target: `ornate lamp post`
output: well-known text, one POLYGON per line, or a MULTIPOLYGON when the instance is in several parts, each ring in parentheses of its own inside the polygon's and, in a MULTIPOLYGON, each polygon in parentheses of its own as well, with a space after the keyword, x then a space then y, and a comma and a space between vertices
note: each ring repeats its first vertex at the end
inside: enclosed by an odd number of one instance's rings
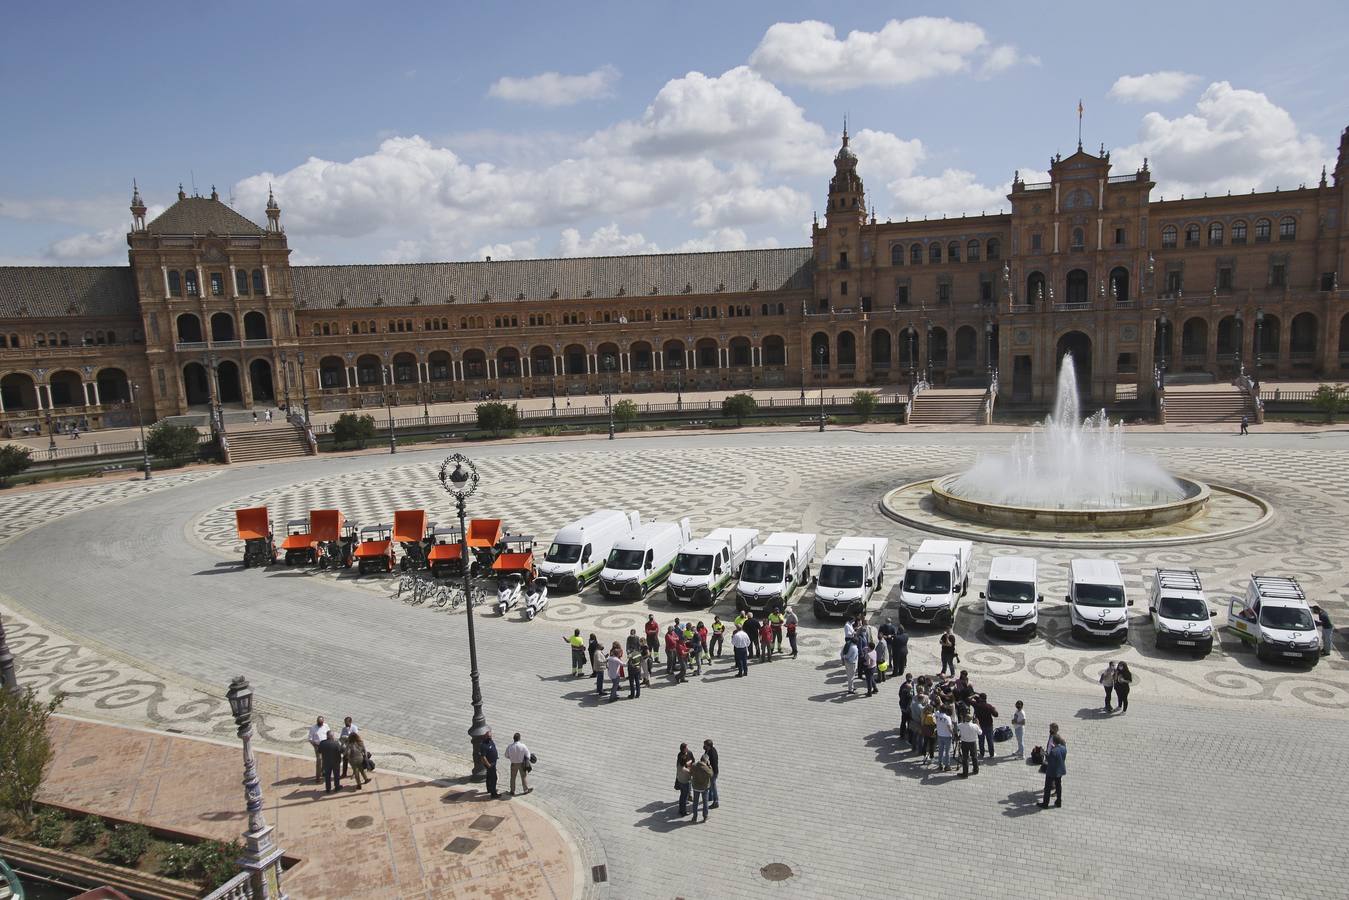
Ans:
POLYGON ((615 431, 612 392, 612 376, 614 365, 614 359, 612 354, 606 354, 603 363, 606 375, 606 392, 605 401, 608 413, 608 439, 613 440, 615 436, 615 431))
POLYGON ((15 694, 23 693, 19 686, 14 672, 13 657, 8 647, 2 619, 0 622, 0 688, 15 694))
POLYGON ((994 367, 994 343, 993 339, 994 331, 994 325, 992 319, 990 318, 985 321, 985 328, 987 348, 986 353, 986 368, 990 386, 992 382, 994 367))
POLYGON ((233 679, 227 692, 227 697, 237 728, 237 733, 243 744, 245 793, 248 817, 248 829, 244 834, 244 855, 239 861, 240 865, 251 874, 251 897, 264 900, 285 900, 286 896, 280 885, 282 851, 275 844, 271 826, 266 823, 263 814, 263 802, 256 763, 251 744, 254 733, 252 718, 253 692, 244 676, 238 676, 233 679))
POLYGON ((682 411, 682 375, 684 364, 684 358, 681 350, 681 356, 674 361, 674 367, 676 371, 677 383, 677 409, 682 411))
POLYGON ((219 385, 217 367, 217 358, 214 352, 208 352, 206 357, 208 388, 210 395, 211 414, 213 433, 217 433, 224 430, 223 425, 223 408, 219 400, 219 385))
POLYGON ((556 374, 553 368, 552 360, 550 360, 550 375, 551 409, 553 418, 556 418, 557 413, 556 394, 556 374))
POLYGON ((909 392, 910 399, 912 399, 917 377, 917 333, 915 327, 911 322, 906 330, 907 340, 909 348, 909 363, 908 370, 909 392))
POLYGON ((932 363, 933 335, 934 327, 932 322, 929 318, 926 323, 926 333, 928 350, 925 368, 925 382, 930 386, 932 383, 932 363))
MULTIPOLYGON (((820 384, 819 407, 819 421, 818 430, 823 433, 825 429, 824 395, 825 379, 821 377, 820 384)), ((819 362, 819 370, 823 377, 824 371, 825 359, 827 351, 826 346, 822 345, 818 348, 817 355, 819 362)))
POLYGON ((1241 310, 1239 308, 1234 315, 1234 319, 1237 333, 1235 344, 1236 351, 1234 360, 1236 372, 1239 377, 1244 375, 1244 318, 1241 310))
POLYGON ((300 367, 299 378, 302 393, 305 424, 307 428, 310 426, 310 415, 309 404, 307 396, 307 385, 305 377, 305 354, 302 349, 298 353, 299 369, 300 367))
POLYGON ((1158 345, 1160 349, 1158 368, 1164 378, 1168 367, 1167 353, 1168 345, 1168 331, 1169 321, 1164 311, 1159 314, 1157 321, 1158 329, 1158 345))
POLYGON ((1260 378, 1260 374, 1262 347, 1262 334, 1264 318, 1263 308, 1258 307, 1255 314, 1254 345, 1254 380, 1258 386, 1260 378))
POLYGON ((137 421, 140 434, 140 442, 143 455, 143 468, 145 481, 151 479, 151 466, 145 439, 145 434, 138 393, 139 389, 138 384, 130 384, 132 395, 132 401, 136 411, 137 421))
POLYGON ((480 478, 472 461, 462 454, 456 453, 442 461, 438 476, 442 487, 455 501, 460 527, 461 570, 465 599, 470 662, 471 701, 473 708, 472 722, 468 732, 471 740, 474 777, 484 776, 484 770, 479 760, 478 746, 489 730, 484 714, 475 638, 471 579, 467 540, 466 515, 466 500, 476 491, 480 478))
POLYGON ((286 350, 280 351, 280 357, 283 373, 284 396, 286 416, 288 418, 291 412, 289 365, 286 350))

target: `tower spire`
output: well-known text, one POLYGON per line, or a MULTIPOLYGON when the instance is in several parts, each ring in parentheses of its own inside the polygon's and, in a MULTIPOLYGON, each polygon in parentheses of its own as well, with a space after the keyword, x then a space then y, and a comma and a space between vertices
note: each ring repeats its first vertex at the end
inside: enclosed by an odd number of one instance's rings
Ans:
POLYGON ((145 226, 145 218, 147 209, 140 194, 137 181, 133 177, 133 195, 131 200, 130 209, 133 219, 133 230, 140 231, 144 230, 145 226))
POLYGON ((280 208, 274 196, 271 183, 269 182, 269 186, 268 200, 266 206, 266 214, 268 221, 267 231, 277 233, 281 232, 280 219, 280 208))

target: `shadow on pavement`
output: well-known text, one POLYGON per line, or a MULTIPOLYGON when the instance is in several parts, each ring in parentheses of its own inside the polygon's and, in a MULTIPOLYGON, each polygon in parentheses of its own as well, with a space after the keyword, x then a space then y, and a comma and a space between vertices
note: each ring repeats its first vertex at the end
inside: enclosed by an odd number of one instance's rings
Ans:
POLYGON ((923 757, 914 752, 899 736, 898 728, 876 731, 864 738, 864 743, 875 752, 877 760, 883 767, 897 775, 905 776, 924 784, 934 783, 939 777, 949 773, 939 773, 934 765, 928 765, 923 757))
POLYGON ((1099 720, 1111 718, 1116 714, 1112 712, 1107 712, 1103 707, 1090 707, 1080 709, 1074 714, 1076 718, 1087 720, 1099 720))
POLYGON ((637 809, 636 812, 647 814, 645 818, 640 819, 634 823, 634 827, 643 827, 653 831, 666 833, 687 825, 694 824, 687 816, 680 816, 678 812, 677 798, 668 802, 656 801, 637 809))
POLYGON ((1002 811, 1002 815, 1013 818, 1028 815, 1041 810, 1037 805, 1041 796, 1039 791, 1026 790, 1012 793, 1006 799, 998 802, 1005 807, 1002 811))

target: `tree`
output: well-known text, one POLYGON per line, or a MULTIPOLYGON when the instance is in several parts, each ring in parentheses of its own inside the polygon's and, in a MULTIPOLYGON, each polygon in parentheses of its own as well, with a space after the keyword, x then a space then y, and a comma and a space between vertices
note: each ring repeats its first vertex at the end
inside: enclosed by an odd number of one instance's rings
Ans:
POLYGON ((757 402, 752 395, 745 393, 739 393, 724 398, 722 405, 722 417, 735 417, 738 426, 742 425, 745 418, 754 414, 758 408, 757 402))
POLYGON ((374 437, 376 430, 375 420, 371 414, 360 415, 348 412, 341 414, 334 424, 333 433, 335 443, 342 445, 354 444, 358 449, 364 449, 367 441, 374 437))
POLYGON ((198 458, 201 436, 195 427, 184 425, 174 425, 166 421, 162 421, 151 428, 146 438, 146 448, 149 454, 155 457, 171 461, 176 466, 198 458))
POLYGON ((32 465, 31 450, 20 445, 7 444, 0 447, 0 488, 6 487, 11 477, 24 471, 32 465))
POLYGON ((32 819, 34 801, 54 754, 47 726, 48 720, 64 699, 63 693, 46 702, 39 701, 32 688, 17 694, 0 688, 0 734, 5 738, 0 743, 0 808, 13 812, 26 822, 32 819))
POLYGON ((1327 423, 1333 423, 1337 414, 1349 406, 1349 386, 1342 384, 1333 385, 1327 384, 1321 384, 1316 390, 1312 399, 1313 406, 1320 411, 1325 412, 1327 423))
POLYGON ((478 404, 476 410, 479 429, 491 432, 493 437, 499 437, 505 432, 513 431, 519 427, 519 414, 516 405, 493 401, 478 404))
POLYGON ((629 399, 624 399, 615 403, 612 411, 614 420, 625 430, 636 419, 638 412, 637 404, 633 401, 629 399))
POLYGON ((859 417, 862 422, 868 421, 878 406, 878 398, 874 391, 858 390, 851 396, 851 404, 854 411, 859 417))

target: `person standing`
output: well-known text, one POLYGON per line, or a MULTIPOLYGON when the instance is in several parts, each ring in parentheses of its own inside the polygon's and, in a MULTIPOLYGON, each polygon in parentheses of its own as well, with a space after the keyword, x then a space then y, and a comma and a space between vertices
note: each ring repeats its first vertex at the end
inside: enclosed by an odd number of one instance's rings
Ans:
POLYGON ((498 751, 493 739, 490 728, 479 743, 478 748, 478 762, 483 767, 486 779, 487 792, 492 799, 499 799, 498 786, 497 764, 499 756, 498 751))
POLYGON ((750 639, 750 655, 757 659, 761 658, 760 637, 760 632, 761 624, 756 615, 751 610, 748 619, 744 624, 744 628, 750 639))
POLYGON ((693 674, 698 675, 702 675, 702 649, 701 638, 699 632, 695 627, 686 632, 689 657, 692 663, 693 670, 693 674))
POLYGON ((714 620, 711 627, 711 637, 709 649, 710 655, 719 659, 722 654, 725 628, 725 624, 720 619, 719 615, 714 615, 714 620))
POLYGON ((845 666, 846 680, 846 695, 852 695, 856 693, 854 685, 856 676, 859 657, 858 649, 856 643, 850 640, 846 644, 842 656, 842 660, 845 666))
POLYGON ((706 823, 708 816, 708 795, 713 779, 712 770, 708 759, 705 755, 690 768, 690 779, 692 791, 692 821, 696 823, 699 805, 702 805, 704 819, 706 823))
POLYGON ((911 717, 911 708, 914 696, 913 691, 912 675, 907 675, 901 685, 899 691, 899 701, 901 717, 900 728, 901 737, 908 743, 913 743, 910 733, 911 717))
POLYGON ((770 617, 765 617, 760 623, 759 639, 761 658, 765 661, 772 661, 772 655, 774 651, 773 631, 770 617))
POLYGON ((640 670, 642 682, 642 686, 649 687, 652 670, 652 657, 650 648, 644 641, 640 649, 641 653, 640 660, 640 670))
POLYGON ((901 622, 894 625, 894 634, 891 640, 891 665, 893 673, 897 676, 905 674, 907 666, 907 659, 909 636, 901 622))
POLYGON ((1017 742, 1017 749, 1016 754, 1018 758, 1024 758, 1025 754, 1024 745, 1024 731, 1026 720, 1023 701, 1017 700, 1015 704, 1015 710, 1011 720, 1012 724, 1013 732, 1017 742))
POLYGON ((363 789, 363 783, 367 783, 372 779, 366 772, 366 760, 369 755, 359 733, 353 730, 345 740, 342 769, 345 778, 349 762, 351 775, 355 781, 357 789, 363 789))
POLYGON ((628 680, 628 699, 640 699, 642 683, 642 664, 640 654, 644 653, 645 649, 643 645, 639 645, 638 652, 627 656, 626 663, 626 676, 628 680))
POLYGON ((954 736, 954 724, 950 716, 945 708, 941 708, 934 714, 937 742, 937 761, 939 771, 949 771, 951 767, 951 747, 954 736))
POLYGON ((773 642, 773 648, 776 652, 781 653, 782 647, 784 617, 780 606, 774 608, 773 612, 769 615, 769 621, 771 628, 771 634, 773 642))
POLYGON ((941 674, 956 675, 955 664, 958 658, 956 651, 956 639, 950 627, 948 627, 940 638, 941 674))
POLYGON ((874 647, 867 645, 859 655, 863 679, 867 689, 866 697, 874 696, 878 691, 876 678, 877 654, 874 647))
POLYGON ((687 677, 690 648, 688 643, 681 633, 676 635, 675 649, 677 660, 677 683, 683 683, 687 682, 687 677))
POLYGON ((1046 751, 1046 760, 1045 781, 1043 799, 1037 805, 1043 808, 1048 808, 1051 789, 1055 795, 1055 807, 1062 807, 1062 780, 1066 773, 1066 741, 1055 733, 1056 740, 1046 751))
POLYGON ((874 648, 874 653, 876 660, 877 683, 882 684, 886 681, 887 673, 890 668, 889 657, 889 642, 883 635, 878 638, 874 648))
POLYGON ((798 654, 797 633, 798 619, 792 607, 788 606, 785 611, 784 616, 784 626, 787 636, 791 652, 791 658, 796 659, 798 654))
POLYGON ((649 614, 648 619, 644 626, 644 630, 648 647, 649 647, 655 664, 659 664, 660 638, 660 629, 658 624, 655 619, 654 614, 649 614))
POLYGON ((611 685, 609 696, 611 702, 619 699, 618 693, 620 683, 625 673, 624 659, 622 649, 615 643, 606 661, 606 665, 611 685))
POLYGON ((1132 679, 1132 675, 1126 662, 1120 661, 1116 667, 1115 682, 1115 690, 1119 709, 1121 713, 1127 712, 1132 679))
POLYGON ((993 720, 999 716, 998 709, 988 702, 986 694, 981 693, 976 696, 972 707, 973 715, 980 729, 979 742, 979 752, 981 756, 986 755, 991 758, 995 755, 993 738, 994 724, 993 720))
POLYGON ((681 817, 687 814, 687 808, 691 790, 691 768, 694 758, 686 743, 681 743, 676 762, 675 787, 679 796, 679 813, 681 817))
POLYGON ((513 736, 512 743, 505 749, 505 754, 511 766, 510 771, 510 792, 512 796, 516 796, 516 781, 518 772, 523 793, 528 794, 531 790, 528 785, 528 775, 530 768, 530 752, 521 739, 521 734, 517 732, 513 736))
POLYGON ((592 676, 600 675, 603 670, 603 648, 595 633, 591 633, 588 642, 588 652, 592 676))
POLYGON ((922 731, 922 742, 923 746, 920 751, 929 763, 933 761, 937 744, 936 705, 936 698, 924 697, 921 701, 921 712, 920 719, 922 731))
POLYGON ((322 755, 320 747, 322 741, 330 735, 330 728, 326 725, 324 717, 318 716, 315 724, 308 729, 308 740, 312 747, 315 755, 316 775, 315 780, 318 784, 323 781, 323 771, 322 755))
POLYGON ((736 668, 736 677, 742 677, 748 675, 748 656, 750 645, 750 640, 745 630, 737 625, 731 639, 736 668))
POLYGON ((637 634, 636 629, 632 628, 627 636, 625 644, 625 655, 629 660, 635 659, 639 651, 640 638, 637 634))
POLYGON ((667 627, 664 640, 666 655, 666 659, 667 677, 674 677, 675 668, 678 662, 678 652, 677 645, 678 639, 675 628, 673 625, 667 627))
MULTIPOLYGON (((339 740, 345 747, 348 742, 351 735, 358 733, 359 729, 353 724, 353 720, 351 716, 345 716, 343 726, 339 734, 339 740)), ((344 755, 342 766, 342 777, 347 777, 348 773, 348 764, 347 757, 344 755)))
MULTIPOLYGON (((596 682, 595 687, 597 696, 603 696, 604 692, 604 683, 607 673, 607 656, 601 656, 598 667, 594 673, 596 682)), ((597 651, 597 653, 602 653, 602 651, 597 651)))
POLYGON ((1243 414, 1241 418, 1239 435, 1243 436, 1247 436, 1249 432, 1249 419, 1248 415, 1243 414))
POLYGON ((710 632, 700 619, 695 629, 698 637, 700 652, 704 658, 705 662, 710 666, 712 662, 712 655, 710 645, 710 632))
POLYGON ((719 808, 719 800, 718 782, 719 772, 719 754, 711 739, 705 739, 703 746, 704 750, 704 758, 710 763, 712 774, 712 779, 708 794, 711 808, 719 808))
POLYGON ((572 673, 574 677, 583 677, 586 658, 586 652, 585 643, 580 634, 580 629, 576 628, 571 638, 564 635, 564 641, 569 644, 571 651, 572 673))
POLYGON ((330 793, 335 790, 340 790, 341 776, 341 767, 344 754, 344 749, 336 733, 329 730, 319 744, 318 748, 322 763, 322 774, 325 787, 325 793, 330 793))
POLYGON ((1109 712, 1113 711, 1112 700, 1112 695, 1114 691, 1116 682, 1116 674, 1117 662, 1111 661, 1099 677, 1099 683, 1103 686, 1105 696, 1104 711, 1109 712))
POLYGON ((1329 615, 1318 603, 1310 608, 1315 617, 1322 636, 1321 656, 1330 656, 1334 636, 1333 625, 1329 615))
POLYGON ((967 716, 960 721, 957 727, 960 743, 961 770, 960 777, 968 777, 970 773, 970 765, 973 760, 973 774, 979 774, 979 754, 975 748, 982 748, 983 740, 983 729, 967 716))

